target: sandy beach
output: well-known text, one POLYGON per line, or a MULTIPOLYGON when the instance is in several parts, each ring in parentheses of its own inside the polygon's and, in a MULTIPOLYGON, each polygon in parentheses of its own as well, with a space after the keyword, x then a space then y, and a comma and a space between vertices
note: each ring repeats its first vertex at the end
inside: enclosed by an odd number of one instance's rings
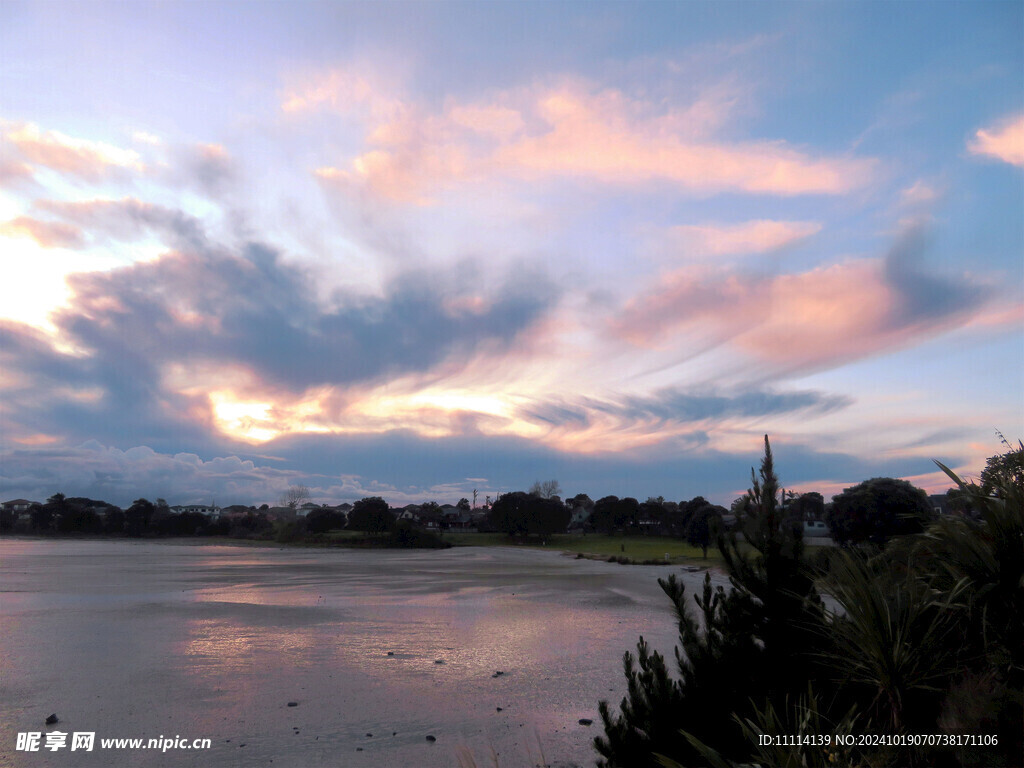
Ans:
MULTIPOLYGON (((0 762, 1 766, 367 766, 456 766, 459 750, 469 750, 480 765, 520 766, 546 762, 554 766, 594 765, 593 738, 601 730, 596 705, 602 697, 618 703, 625 690, 621 655, 642 635, 667 654, 677 638, 670 606, 655 580, 679 568, 628 566, 571 558, 556 552, 498 547, 414 552, 247 548, 140 542, 0 540, 0 762), (94 751, 16 751, 17 732, 95 732, 94 751), (100 749, 100 738, 159 738, 211 739, 209 750, 100 749), (61 719, 54 727, 43 725, 51 712, 61 719)), ((699 586, 703 574, 685 573, 687 584, 699 586)))

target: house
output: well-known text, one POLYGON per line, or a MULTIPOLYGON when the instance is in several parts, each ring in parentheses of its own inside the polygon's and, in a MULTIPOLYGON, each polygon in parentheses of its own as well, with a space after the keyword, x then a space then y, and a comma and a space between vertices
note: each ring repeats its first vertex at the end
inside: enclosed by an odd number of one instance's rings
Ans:
POLYGON ((404 507, 391 509, 395 515, 397 520, 406 520, 414 522, 419 522, 421 509, 418 505, 413 504, 409 504, 404 507))
POLYGON ((309 515, 310 512, 323 508, 330 508, 325 505, 321 506, 321 505, 311 502, 306 502, 294 509, 296 518, 304 518, 309 515))
POLYGON ((449 528, 456 530, 470 530, 476 528, 476 523, 473 516, 470 512, 462 511, 458 511, 458 514, 452 517, 446 516, 448 522, 449 528))
POLYGON ((221 508, 216 506, 210 505, 192 504, 194 505, 177 505, 169 508, 170 514, 182 514, 189 513, 193 514, 197 513, 209 516, 214 519, 218 519, 221 515, 221 508))
POLYGON ((934 494, 928 496, 930 506, 933 512, 936 516, 940 516, 952 514, 953 510, 950 506, 947 494, 934 494))
POLYGON ((0 511, 17 513, 18 514, 28 512, 32 506, 32 505, 38 503, 23 499, 16 499, 0 503, 0 511))
POLYGON ((803 524, 803 534, 805 538, 817 538, 828 537, 831 535, 828 527, 824 521, 805 520, 803 524))

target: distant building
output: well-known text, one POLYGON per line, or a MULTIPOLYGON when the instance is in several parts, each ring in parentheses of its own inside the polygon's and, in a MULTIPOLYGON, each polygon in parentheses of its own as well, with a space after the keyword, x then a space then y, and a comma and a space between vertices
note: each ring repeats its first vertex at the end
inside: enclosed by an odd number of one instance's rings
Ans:
POLYGON ((928 497, 930 506, 935 515, 938 516, 953 514, 953 510, 949 504, 949 500, 946 494, 933 494, 928 497))
POLYGON ((307 502, 294 509, 296 518, 304 518, 311 512, 322 508, 326 508, 326 505, 322 506, 312 502, 307 502))
POLYGON ((196 513, 206 515, 216 519, 221 516, 221 508, 216 506, 208 505, 202 505, 195 504, 191 505, 178 505, 168 508, 172 514, 183 514, 188 513, 192 514, 196 513))
POLYGON ((419 521, 420 517, 420 506, 413 504, 409 504, 401 508, 392 508, 392 512, 396 515, 396 519, 401 520, 407 520, 415 522, 419 521))
POLYGON ((32 505, 38 503, 25 499, 16 499, 0 503, 0 510, 7 512, 21 513, 29 511, 32 505))
POLYGON ((827 524, 823 521, 808 520, 803 522, 803 534, 805 538, 817 538, 828 537, 831 535, 827 524))

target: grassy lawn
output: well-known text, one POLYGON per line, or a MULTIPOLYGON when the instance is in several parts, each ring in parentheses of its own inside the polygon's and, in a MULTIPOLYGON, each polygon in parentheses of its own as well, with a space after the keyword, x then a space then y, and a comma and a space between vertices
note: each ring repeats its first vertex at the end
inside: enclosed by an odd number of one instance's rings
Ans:
POLYGON ((446 532, 442 538, 456 546, 506 546, 513 545, 550 548, 571 552, 608 557, 626 557, 635 561, 657 560, 665 562, 666 552, 671 563, 690 563, 698 565, 721 565, 721 557, 716 548, 709 547, 707 560, 703 559, 701 550, 677 539, 641 536, 610 536, 599 534, 563 534, 550 537, 546 546, 535 540, 519 544, 504 534, 463 532, 446 532))

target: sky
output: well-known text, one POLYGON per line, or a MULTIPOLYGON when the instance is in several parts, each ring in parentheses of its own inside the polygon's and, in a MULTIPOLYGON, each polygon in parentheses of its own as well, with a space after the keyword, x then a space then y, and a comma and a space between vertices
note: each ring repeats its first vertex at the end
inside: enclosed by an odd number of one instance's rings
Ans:
POLYGON ((933 493, 950 487, 933 459, 975 477, 1006 439, 1024 437, 1024 5, 1020 2, 230 2, 0 2, 0 497, 42 500, 58 491, 126 505, 141 496, 177 503, 274 504, 289 486, 305 484, 316 502, 338 503, 378 494, 393 504, 492 496, 555 477, 566 495, 707 498, 726 504, 747 489, 769 434, 783 486, 830 496, 869 477, 902 477, 933 493))

